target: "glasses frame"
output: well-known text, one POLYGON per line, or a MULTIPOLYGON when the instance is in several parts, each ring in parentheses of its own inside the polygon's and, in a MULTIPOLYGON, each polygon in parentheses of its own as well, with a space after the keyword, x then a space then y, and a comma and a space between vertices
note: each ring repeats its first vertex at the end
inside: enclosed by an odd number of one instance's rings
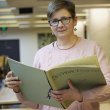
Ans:
POLYGON ((70 19, 72 19, 71 15, 70 17, 63 17, 59 19, 53 19, 52 19, 48 21, 50 25, 51 26, 55 27, 59 25, 59 21, 60 22, 65 25, 70 23, 70 19), (68 22, 66 23, 62 20, 68 20, 68 22), (55 20, 57 21, 55 25, 53 22, 55 20))

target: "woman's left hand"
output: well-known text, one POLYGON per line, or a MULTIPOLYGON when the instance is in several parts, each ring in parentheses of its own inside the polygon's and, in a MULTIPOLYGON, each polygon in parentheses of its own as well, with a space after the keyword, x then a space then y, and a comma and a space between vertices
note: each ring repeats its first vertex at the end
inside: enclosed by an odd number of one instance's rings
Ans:
POLYGON ((70 80, 68 80, 69 89, 68 87, 68 89, 60 90, 57 91, 53 90, 51 91, 50 96, 54 98, 56 100, 60 102, 67 101, 67 100, 74 101, 82 101, 82 96, 78 89, 75 88, 70 80))

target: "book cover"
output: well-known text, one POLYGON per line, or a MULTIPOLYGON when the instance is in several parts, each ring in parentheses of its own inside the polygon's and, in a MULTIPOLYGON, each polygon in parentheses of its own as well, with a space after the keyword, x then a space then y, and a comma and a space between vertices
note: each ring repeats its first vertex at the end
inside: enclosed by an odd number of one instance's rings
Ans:
POLYGON ((19 77, 19 78, 22 82, 21 87, 20 85, 21 91, 24 97, 28 100, 39 104, 48 105, 60 108, 63 108, 63 106, 57 101, 49 97, 49 92, 51 88, 51 87, 46 76, 46 75, 45 71, 38 69, 22 64, 21 63, 8 58, 8 61, 10 68, 14 75, 19 77))
POLYGON ((95 55, 90 57, 86 57, 81 59, 75 60, 68 62, 64 63, 53 68, 48 71, 40 70, 40 69, 28 66, 21 63, 8 58, 8 62, 11 69, 15 75, 19 77, 19 78, 22 82, 21 88, 22 92, 26 99, 40 104, 53 106, 56 107, 62 108, 66 108, 73 102, 69 101, 68 101, 61 103, 49 97, 49 93, 50 89, 57 90, 68 88, 67 81, 69 79, 73 82, 74 86, 76 86, 80 91, 89 89, 102 85, 106 84, 106 82, 102 73, 99 67, 98 61, 95 55))

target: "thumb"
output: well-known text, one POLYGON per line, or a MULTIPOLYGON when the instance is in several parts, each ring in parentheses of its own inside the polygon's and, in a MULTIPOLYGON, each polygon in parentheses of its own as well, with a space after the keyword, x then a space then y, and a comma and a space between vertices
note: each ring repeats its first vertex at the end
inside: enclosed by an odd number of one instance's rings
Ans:
POLYGON ((73 89, 74 87, 71 80, 69 78, 68 82, 68 85, 70 89, 73 89))
POLYGON ((12 71, 9 71, 6 76, 7 77, 11 77, 13 75, 12 71))

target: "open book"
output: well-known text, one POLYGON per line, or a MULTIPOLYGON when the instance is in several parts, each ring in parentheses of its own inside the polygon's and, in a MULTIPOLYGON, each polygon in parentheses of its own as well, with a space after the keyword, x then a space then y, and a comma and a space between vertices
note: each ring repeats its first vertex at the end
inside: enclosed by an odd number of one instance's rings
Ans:
POLYGON ((14 75, 18 76, 21 81, 22 81, 21 88, 23 95, 26 99, 39 104, 48 105, 61 108, 66 108, 73 102, 69 101, 66 101, 61 103, 55 100, 51 97, 50 98, 49 93, 51 89, 55 90, 59 90, 63 89, 68 88, 67 81, 69 79, 73 82, 74 86, 80 90, 81 91, 87 90, 101 85, 105 85, 106 83, 105 79, 99 67, 98 61, 96 56, 90 56, 88 57, 82 58, 68 62, 66 62, 53 68, 48 71, 46 71, 36 68, 28 66, 16 61, 9 58, 8 57, 8 61, 10 68, 14 74, 14 75))

